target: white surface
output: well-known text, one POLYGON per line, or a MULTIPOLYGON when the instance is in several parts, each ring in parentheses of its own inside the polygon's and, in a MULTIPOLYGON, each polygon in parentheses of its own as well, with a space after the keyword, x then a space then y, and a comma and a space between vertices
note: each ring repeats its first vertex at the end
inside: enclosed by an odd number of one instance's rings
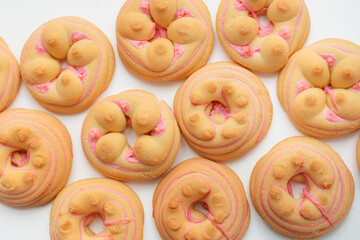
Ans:
MULTIPOLYGON (((98 99, 129 89, 142 89, 153 93, 160 99, 164 99, 171 107, 176 90, 183 81, 154 83, 143 80, 133 75, 125 69, 116 52, 115 22, 117 14, 125 0, 110 0, 101 2, 97 0, 72 0, 50 1, 46 0, 20 1, 3 1, 0 8, 0 34, 8 44, 15 56, 19 59, 23 45, 31 33, 43 23, 53 18, 70 15, 82 17, 97 25, 108 36, 115 50, 116 65, 114 77, 109 87, 98 99)), ((287 239, 273 230, 262 220, 253 207, 249 197, 248 185, 252 169, 257 161, 261 157, 274 145, 281 140, 291 136, 302 135, 290 122, 278 102, 276 91, 277 72, 273 74, 258 74, 268 88, 274 107, 273 121, 267 136, 253 149, 238 159, 226 162, 240 177, 245 187, 251 210, 251 218, 249 227, 244 239, 287 239)), ((311 31, 305 46, 323 38, 334 37, 348 39, 360 45, 360 33, 358 25, 360 21, 359 7, 360 1, 356 0, 341 1, 337 0, 305 0, 310 11, 311 23, 311 31)), ((0 204, 0 239, 23 240, 38 240, 49 239, 49 217, 52 202, 44 206, 32 208, 13 208, 0 204)), ((360 218, 359 171, 356 164, 355 155, 355 149, 359 131, 335 139, 325 141, 339 153, 352 172, 355 182, 355 197, 352 208, 347 218, 334 230, 321 239, 360 239, 360 228, 357 223, 360 218)), ((78 114, 68 115, 53 114, 64 123, 72 136, 74 157, 72 170, 68 184, 79 179, 102 176, 92 168, 86 159, 81 148, 80 137, 82 122, 88 110, 78 114)), ((144 240, 151 240, 160 239, 152 217, 152 196, 159 179, 148 181, 140 182, 128 182, 127 184, 134 189, 141 199, 145 210, 144 240)), ((22 83, 18 96, 9 108, 15 108, 19 107, 42 110, 48 112, 37 103, 22 83)), ((190 148, 186 142, 182 139, 180 150, 172 166, 186 159, 198 156, 190 148)), ((215 33, 215 47, 209 62, 224 61, 230 61, 220 44, 215 33)), ((211 13, 214 30, 217 7, 220 1, 205 0, 211 13)), ((126 131, 135 138, 131 131, 126 131)))

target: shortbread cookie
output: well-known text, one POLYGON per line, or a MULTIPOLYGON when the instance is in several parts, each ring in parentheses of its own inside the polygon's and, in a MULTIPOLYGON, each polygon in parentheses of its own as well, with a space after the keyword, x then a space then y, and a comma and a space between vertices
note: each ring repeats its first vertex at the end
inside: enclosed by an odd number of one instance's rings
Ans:
POLYGON ((196 158, 184 161, 175 167, 161 180, 156 189, 153 198, 153 216, 160 235, 163 240, 177 239, 198 239, 237 240, 241 239, 247 230, 250 218, 250 210, 242 183, 238 176, 229 168, 223 164, 204 159, 196 158))
POLYGON ((247 70, 234 63, 220 62, 205 66, 196 72, 181 85, 176 94, 174 102, 174 112, 180 128, 185 138, 190 145, 196 152, 205 157, 213 160, 222 161, 235 158, 246 152, 262 139, 266 134, 270 126, 272 118, 272 104, 267 90, 259 78, 247 70))
POLYGON ((308 11, 306 6, 304 0, 274 0, 270 1, 262 0, 222 0, 217 14, 216 22, 217 34, 222 45, 230 57, 236 62, 250 69, 262 72, 274 72, 281 69, 287 61, 290 55, 303 46, 308 36, 310 28, 310 20, 308 11), (266 25, 263 20, 264 17, 269 21, 266 25))
POLYGON ((250 181, 250 190, 251 198, 255 208, 263 219, 273 228, 286 236, 298 239, 310 239, 319 237, 327 233, 340 224, 342 220, 346 217, 352 205, 354 194, 354 182, 351 174, 339 155, 331 148, 321 141, 308 137, 292 137, 282 141, 274 146, 269 152, 258 161, 252 173, 250 181), (292 182, 303 182, 304 187, 300 198, 296 198, 293 193, 292 182))
POLYGON ((112 46, 106 36, 96 26, 85 20, 77 17, 63 17, 49 21, 38 28, 30 37, 27 41, 22 51, 20 67, 23 80, 28 89, 36 100, 44 107, 51 111, 61 113, 72 113, 82 111, 91 105, 95 100, 108 86, 112 78, 114 70, 114 54, 112 46))
POLYGON ((153 81, 161 81, 183 79, 207 63, 212 51, 214 43, 212 25, 209 12, 202 0, 127 0, 119 12, 116 23, 117 47, 120 58, 125 66, 133 73, 145 79, 153 81))
POLYGON ((6 108, 13 100, 17 94, 19 89, 20 83, 20 74, 19 67, 18 63, 16 59, 10 51, 5 41, 0 37, 0 112, 6 108))
POLYGON ((63 189, 56 198, 52 206, 50 218, 50 232, 51 240, 84 239, 102 239, 125 240, 143 240, 143 230, 144 214, 143 207, 138 197, 134 191, 122 182, 103 178, 94 178, 92 179, 83 179, 73 183, 63 189), (102 232, 95 234, 89 226, 97 216, 101 218, 105 228, 102 232))
POLYGON ((172 112, 168 105, 163 101, 159 101, 153 94, 139 90, 130 90, 108 97, 96 103, 85 118, 82 129, 82 143, 83 149, 88 160, 99 172, 108 177, 120 180, 149 179, 158 177, 168 169, 172 163, 178 151, 180 143, 180 132, 172 112), (133 147, 128 144, 126 137, 123 132, 127 126, 131 127, 137 134, 142 134, 135 142, 133 147))
POLYGON ((36 206, 45 204, 54 198, 66 183, 70 174, 72 163, 72 144, 70 136, 67 130, 59 120, 47 113, 35 110, 21 109, 12 109, 3 111, 0 115, 0 196, 0 202, 8 205, 17 207, 26 206, 36 206))
POLYGON ((293 123, 300 131, 312 136, 322 138, 333 138, 356 130, 360 128, 360 46, 348 41, 340 39, 324 39, 313 44, 299 51, 290 58, 287 64, 280 73, 278 80, 278 84, 277 89, 279 101, 293 123))

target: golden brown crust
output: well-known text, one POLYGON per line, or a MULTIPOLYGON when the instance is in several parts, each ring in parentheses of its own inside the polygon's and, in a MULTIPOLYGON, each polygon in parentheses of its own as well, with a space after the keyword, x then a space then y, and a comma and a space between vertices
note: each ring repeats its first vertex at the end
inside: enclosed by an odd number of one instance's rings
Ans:
POLYGON ((339 155, 330 147, 326 144, 318 140, 308 137, 290 137, 278 143, 265 155, 259 160, 253 170, 250 181, 250 195, 255 208, 262 218, 273 228, 286 236, 299 239, 310 239, 319 237, 327 233, 340 224, 347 215, 350 210, 354 196, 354 182, 351 173, 339 155), (304 187, 300 199, 293 195, 292 181, 304 183, 304 187))
POLYGON ((313 44, 297 52, 290 58, 288 63, 281 71, 278 78, 277 89, 279 101, 293 123, 300 131, 312 136, 322 138, 334 138, 350 132, 360 128, 360 56, 360 46, 346 40, 338 39, 324 39, 313 44))
POLYGON ((97 236, 106 236, 110 239, 141 240, 143 236, 144 210, 139 198, 133 190, 123 183, 117 181, 104 178, 94 178, 90 179, 84 179, 74 182, 62 190, 56 198, 52 206, 50 217, 50 232, 51 240, 80 239, 88 239, 95 236, 89 226, 95 217, 100 217, 105 227, 103 231, 97 234, 97 236))
POLYGON ((181 85, 176 94, 174 102, 174 112, 180 128, 185 138, 192 148, 201 155, 212 160, 223 161, 235 158, 244 153, 251 148, 265 136, 270 126, 272 118, 272 104, 267 90, 259 78, 247 70, 233 63, 223 62, 218 62, 207 65, 196 72, 181 85))
POLYGON ((176 156, 180 145, 180 132, 172 112, 168 105, 163 101, 159 101, 153 94, 139 90, 129 90, 119 94, 108 97, 96 103, 89 112, 84 121, 82 131, 82 145, 86 156, 90 163, 99 171, 106 176, 120 180, 149 179, 158 177, 162 174, 169 168, 176 156), (130 146, 127 141, 126 136, 122 133, 127 126, 131 126, 134 131, 139 134, 143 134, 135 141, 134 146, 130 146))
POLYGON ((212 26, 209 12, 202 0, 177 0, 173 1, 157 0, 128 0, 121 9, 118 15, 116 23, 117 43, 117 47, 120 58, 128 69, 135 74, 145 79, 153 81, 163 81, 181 79, 185 78, 205 64, 209 58, 212 51, 214 42, 212 26))
POLYGON ((230 57, 236 62, 252 70, 263 72, 274 72, 281 69, 287 61, 290 55, 303 46, 308 36, 310 28, 310 20, 307 8, 303 0, 276 0, 272 1, 234 0, 222 0, 218 9, 216 21, 217 34, 222 45, 230 57), (265 13, 269 21, 269 26, 263 26, 258 18, 265 13))
POLYGON ((45 204, 54 198, 66 183, 70 174, 72 163, 72 144, 70 136, 67 130, 59 120, 47 113, 35 110, 21 109, 11 109, 3 111, 0 115, 0 142, 2 146, 1 151, 0 167, 1 171, 0 178, 0 202, 12 206, 20 207, 23 206, 37 206, 45 204))
POLYGON ((16 59, 12 53, 11 53, 9 48, 5 41, 0 37, 0 112, 6 108, 13 101, 17 94, 19 89, 20 83, 20 76, 19 65, 16 59))
POLYGON ((249 223, 250 217, 249 207, 243 186, 238 176, 229 168, 223 164, 210 161, 206 159, 194 158, 182 162, 165 175, 158 185, 154 193, 153 200, 153 215, 156 225, 161 237, 165 240, 170 239, 231 239, 238 240, 242 238, 246 231, 249 223), (205 214, 197 209, 202 208, 209 213, 205 214))
POLYGON ((79 112, 89 107, 102 92, 108 87, 113 75, 115 62, 113 49, 110 42, 100 29, 91 23, 83 19, 76 17, 63 17, 51 20, 40 26, 30 37, 27 41, 22 51, 20 67, 22 77, 26 86, 35 99, 44 107, 51 111, 62 113, 70 113, 79 112), (63 62, 67 63, 69 67, 62 67, 63 62))

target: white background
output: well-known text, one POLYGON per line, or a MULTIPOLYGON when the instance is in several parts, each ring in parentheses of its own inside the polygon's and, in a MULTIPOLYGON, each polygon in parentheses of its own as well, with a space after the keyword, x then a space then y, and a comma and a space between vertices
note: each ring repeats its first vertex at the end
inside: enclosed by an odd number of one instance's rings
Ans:
MULTIPOLYGON (((0 34, 8 44, 16 58, 19 59, 23 45, 29 36, 38 26, 51 19, 63 16, 78 16, 84 18, 98 26, 109 38, 115 50, 116 67, 113 79, 108 89, 98 99, 130 89, 141 89, 154 93, 159 99, 163 99, 171 106, 177 89, 183 81, 164 82, 156 83, 140 79, 127 71, 119 59, 116 50, 115 21, 118 13, 125 0, 71 0, 51 1, 47 0, 19 1, 3 1, 0 5, 0 34)), ((251 216, 250 225, 243 239, 287 239, 270 228, 260 217, 252 206, 248 189, 251 172, 257 160, 261 157, 274 145, 281 140, 291 136, 302 135, 291 123, 278 102, 276 88, 277 73, 269 74, 260 74, 256 73, 265 84, 270 93, 274 109, 272 125, 266 137, 254 148, 240 158, 226 162, 240 177, 245 187, 251 210, 251 216)), ((321 39, 331 37, 343 38, 360 44, 360 16, 359 12, 360 0, 305 0, 309 9, 311 20, 311 28, 309 37, 305 46, 321 39)), ((49 218, 52 201, 44 206, 29 208, 13 208, 0 204, 0 239, 17 240, 44 240, 49 239, 49 218)), ((334 230, 320 239, 360 239, 360 229, 359 225, 360 211, 359 171, 357 167, 355 156, 356 143, 359 136, 359 131, 338 138, 325 141, 339 153, 352 172, 355 182, 355 196, 352 208, 346 219, 334 230)), ((66 115, 53 114, 68 128, 72 138, 74 155, 72 171, 68 183, 85 178, 102 176, 92 168, 84 156, 80 141, 81 125, 88 110, 78 114, 66 115)), ((149 240, 160 239, 152 217, 152 196, 159 179, 142 182, 138 181, 126 182, 130 187, 134 189, 142 201, 145 211, 144 239, 149 240)), ((32 97, 22 83, 19 93, 9 108, 15 108, 20 107, 48 111, 41 107, 32 97)), ((183 138, 179 152, 172 166, 177 164, 184 160, 198 155, 192 151, 183 138)), ((215 33, 215 45, 209 63, 219 61, 230 61, 220 44, 215 33)), ((214 30, 216 13, 220 0, 205 0, 211 14, 214 30)), ((130 136, 130 144, 136 137, 132 131, 126 131, 130 136)))

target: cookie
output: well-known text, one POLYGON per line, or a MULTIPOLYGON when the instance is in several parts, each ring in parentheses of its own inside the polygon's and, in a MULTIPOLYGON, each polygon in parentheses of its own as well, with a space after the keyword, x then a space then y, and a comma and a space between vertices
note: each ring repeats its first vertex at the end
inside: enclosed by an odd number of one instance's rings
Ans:
POLYGON ((176 118, 183 135, 192 148, 200 155, 213 160, 223 161, 235 158, 239 156, 247 151, 264 138, 270 126, 272 118, 272 104, 267 89, 257 76, 234 63, 222 62, 207 65, 196 72, 181 85, 176 94, 174 102, 174 110, 176 118))
POLYGON ((10 51, 5 41, 0 37, 0 112, 6 108, 14 99, 18 92, 20 84, 20 74, 19 67, 18 63, 16 59, 10 51))
POLYGON ((294 125, 302 132, 309 135, 320 138, 333 138, 356 130, 360 128, 360 46, 346 40, 338 39, 323 39, 295 53, 279 74, 277 86, 277 92, 280 103, 294 125))
POLYGON ((52 206, 50 217, 50 234, 51 240, 80 239, 108 239, 141 240, 143 239, 144 210, 139 198, 133 190, 123 183, 115 180, 100 178, 94 178, 92 179, 84 179, 74 182, 62 190, 56 198, 52 206), (93 222, 95 218, 100 218, 105 228, 101 233, 94 233, 89 225, 93 222))
POLYGON ((78 17, 62 17, 47 22, 39 27, 30 37, 24 45, 21 56, 20 67, 22 78, 28 89, 38 103, 47 109, 54 112, 61 113, 70 113, 79 112, 89 107, 95 100, 108 86, 112 78, 114 70, 114 52, 111 44, 101 30, 91 23, 78 17))
POLYGON ((359 169, 360 169, 360 136, 359 138, 356 151, 356 156, 359 169))
POLYGON ((84 120, 81 137, 83 149, 88 160, 99 172, 108 177, 121 180, 149 179, 158 177, 168 169, 172 163, 178 151, 180 143, 180 132, 172 112, 168 105, 163 101, 159 101, 153 94, 140 90, 130 90, 108 97, 96 103, 91 109, 84 120), (137 134, 141 135, 136 140, 133 147, 130 146, 123 132, 127 126, 131 127, 137 134))
POLYGON ((70 174, 72 163, 72 144, 70 136, 64 125, 56 118, 44 112, 17 108, 3 111, 0 115, 0 143, 1 147, 0 152, 0 201, 6 205, 18 207, 25 206, 37 206, 45 204, 52 200, 63 187, 66 183, 70 174))
POLYGON ((319 237, 327 233, 339 225, 347 215, 351 207, 354 195, 354 182, 350 172, 339 155, 331 148, 326 144, 318 140, 308 137, 292 137, 282 141, 277 144, 264 156, 258 161, 251 175, 250 184, 250 192, 252 201, 255 208, 260 215, 272 228, 289 237, 299 239, 310 239, 319 237), (303 183, 304 187, 300 198, 294 196, 292 186, 293 182, 303 183))
POLYGON ((119 12, 116 22, 117 47, 120 58, 127 69, 142 78, 153 81, 162 81, 182 79, 186 78, 199 68, 206 64, 212 52, 214 41, 212 25, 209 12, 202 0, 180 0, 176 1, 154 0, 127 0, 119 12))
POLYGON ((310 28, 310 20, 307 8, 303 0, 276 0, 270 1, 262 0, 258 1, 252 0, 222 0, 217 13, 216 24, 217 34, 222 45, 229 56, 236 62, 252 70, 263 72, 274 72, 280 70, 286 63, 290 55, 303 46, 307 39, 310 28))
POLYGON ((250 220, 250 210, 242 183, 238 176, 229 168, 223 164, 204 159, 194 158, 182 162, 175 167, 168 173, 163 178, 159 183, 154 193, 153 200, 153 216, 160 235, 163 240, 177 239, 227 239, 238 240, 242 238, 246 231, 250 220))

